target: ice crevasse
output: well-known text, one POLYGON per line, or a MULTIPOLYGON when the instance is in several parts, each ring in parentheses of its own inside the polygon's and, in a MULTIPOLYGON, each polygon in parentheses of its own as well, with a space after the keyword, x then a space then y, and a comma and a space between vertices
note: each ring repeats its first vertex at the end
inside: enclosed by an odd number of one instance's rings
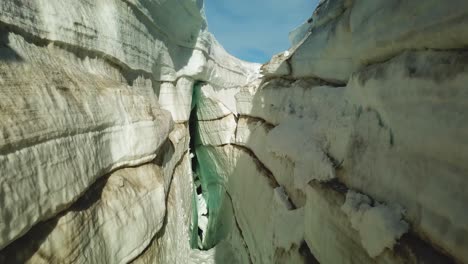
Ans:
POLYGON ((468 111, 468 1, 462 0, 435 1, 361 0, 322 0, 310 19, 290 34, 291 48, 262 65, 246 62, 229 55, 209 32, 201 0, 158 1, 154 0, 32 0, 26 1, 4 0, 0 2, 0 263, 409 263, 468 263, 468 111))

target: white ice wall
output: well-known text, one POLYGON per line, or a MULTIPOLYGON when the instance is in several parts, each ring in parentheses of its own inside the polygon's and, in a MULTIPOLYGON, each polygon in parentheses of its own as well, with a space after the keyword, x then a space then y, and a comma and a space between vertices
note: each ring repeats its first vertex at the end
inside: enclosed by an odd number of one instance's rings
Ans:
POLYGON ((120 263, 437 263, 468 262, 468 230, 466 165, 467 103, 466 1, 399 1, 335 0, 322 1, 309 23, 294 35, 296 45, 261 67, 264 76, 259 75, 259 65, 241 61, 228 54, 207 30, 201 1, 110 0, 96 1, 6 1, 0 3, 0 246, 0 262, 69 263, 86 261, 120 263), (218 220, 224 236, 214 248, 204 251, 190 249, 194 184, 190 158, 193 153, 222 187, 218 220), (188 122, 195 103, 197 121, 188 122), (193 150, 188 146, 191 136, 195 143, 193 150))
MULTIPOLYGON (((101 1, 35 1, 1 1, 0 6, 0 110, 0 249, 0 262, 65 263, 92 261, 98 263, 126 263, 136 258, 156 241, 163 238, 162 231, 167 225, 167 212, 175 209, 167 207, 167 200, 172 189, 179 188, 192 191, 190 184, 192 175, 190 167, 180 165, 189 155, 188 119, 190 111, 193 86, 196 81, 204 81, 217 87, 234 88, 248 82, 258 66, 241 61, 227 54, 206 28, 202 1, 107 0, 101 1), (172 179, 177 166, 183 179, 172 187, 172 179)), ((170 254, 190 257, 189 237, 180 237, 188 243, 184 251, 157 244, 168 251, 157 258, 170 254)), ((180 217, 190 216, 183 221, 190 221, 193 208, 190 199, 174 205, 185 211, 173 221, 181 221, 180 217)), ((168 233, 169 240, 184 233, 168 233)), ((169 243, 167 236, 164 243, 169 243)))

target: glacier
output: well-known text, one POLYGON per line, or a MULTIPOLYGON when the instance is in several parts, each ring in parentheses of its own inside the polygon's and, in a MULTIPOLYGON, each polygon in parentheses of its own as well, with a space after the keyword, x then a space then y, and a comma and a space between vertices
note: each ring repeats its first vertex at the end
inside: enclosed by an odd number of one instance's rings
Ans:
POLYGON ((468 2, 461 0, 436 1, 360 0, 322 0, 310 19, 290 33, 291 48, 262 65, 241 60, 227 53, 208 30, 203 0, 26 0, 2 0, 0 10, 0 263, 344 263, 468 263, 468 166, 465 162, 468 156, 468 58, 468 2))

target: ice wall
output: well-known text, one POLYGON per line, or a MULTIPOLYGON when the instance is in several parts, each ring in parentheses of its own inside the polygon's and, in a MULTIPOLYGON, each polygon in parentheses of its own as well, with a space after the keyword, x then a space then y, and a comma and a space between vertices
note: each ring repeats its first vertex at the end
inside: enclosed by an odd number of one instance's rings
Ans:
POLYGON ((93 1, 4 0, 0 6, 0 263, 468 263, 467 165, 467 87, 468 5, 465 1, 329 0, 322 1, 310 20, 291 33, 292 48, 262 66, 245 62, 228 55, 206 28, 202 1, 111 0, 93 1))
POLYGON ((189 235, 193 209, 192 198, 193 184, 189 153, 189 138, 188 121, 194 81, 205 81, 221 89, 244 85, 258 66, 240 61, 227 54, 206 29, 202 1, 148 1, 144 0, 62 1, 35 0, 31 1, 1 1, 0 6, 0 128, 0 263, 127 263, 138 259, 145 263, 184 263, 199 258, 214 259, 213 252, 192 254, 189 235))
MULTIPOLYGON (((466 140, 468 116, 466 112, 467 74, 466 60, 468 5, 463 1, 377 1, 358 1, 322 1, 310 20, 291 34, 292 49, 273 57, 270 62, 262 66, 263 77, 243 87, 235 95, 236 111, 229 112, 223 101, 232 98, 220 96, 207 85, 201 88, 199 100, 197 134, 200 141, 196 150, 199 163, 206 168, 205 177, 218 176, 214 184, 231 200, 235 219, 242 233, 252 263, 294 263, 303 261, 328 263, 468 263, 467 170, 464 160, 468 154, 466 140)), ((223 222, 217 214, 213 221, 223 222)))

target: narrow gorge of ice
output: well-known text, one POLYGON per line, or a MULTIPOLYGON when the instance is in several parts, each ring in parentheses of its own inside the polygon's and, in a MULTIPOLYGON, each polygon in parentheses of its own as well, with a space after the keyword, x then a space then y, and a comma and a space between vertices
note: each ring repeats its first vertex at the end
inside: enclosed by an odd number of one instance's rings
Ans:
POLYGON ((467 102, 468 64, 468 5, 466 1, 323 0, 308 20, 289 35, 293 46, 262 65, 246 62, 229 55, 208 31, 202 0, 157 1, 153 0, 101 0, 23 1, 5 0, 0 5, 0 263, 400 263, 468 263, 468 180, 467 102))

